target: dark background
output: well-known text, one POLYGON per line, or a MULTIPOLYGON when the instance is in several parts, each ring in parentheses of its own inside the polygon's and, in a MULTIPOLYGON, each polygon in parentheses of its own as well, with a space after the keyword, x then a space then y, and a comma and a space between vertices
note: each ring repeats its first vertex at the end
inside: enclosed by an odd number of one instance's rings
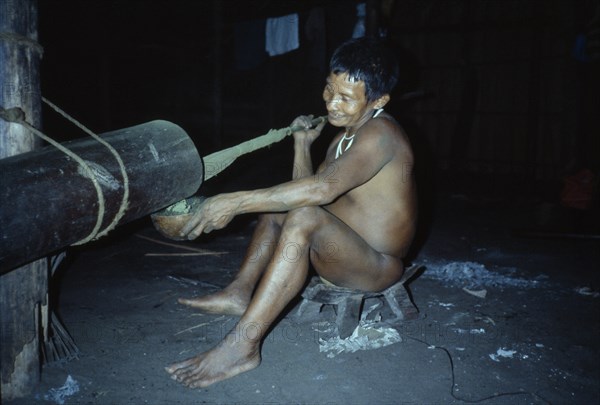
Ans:
MULTIPOLYGON (((398 118, 410 136, 417 155, 417 171, 421 185, 454 187, 457 192, 476 189, 501 194, 534 192, 542 199, 558 204, 565 177, 586 168, 597 174, 599 157, 598 0, 534 0, 389 0, 368 2, 367 34, 383 34, 396 50, 402 66, 401 81, 387 109, 398 118), (578 36, 587 40, 582 48, 575 47, 578 36)), ((172 121, 186 129, 204 155, 262 134, 273 128, 286 127, 298 114, 325 114, 321 94, 330 54, 336 46, 350 37, 356 21, 356 1, 221 1, 159 0, 39 1, 39 40, 45 50, 42 62, 42 93, 98 133, 161 118, 172 121), (300 49, 281 56, 268 57, 258 35, 255 40, 238 34, 242 26, 293 12, 300 14, 300 49), (323 18, 318 30, 307 32, 307 21, 320 11, 323 18), (243 65, 238 59, 243 53, 252 55, 253 66, 243 65)), ((248 187, 286 180, 290 174, 291 143, 286 142, 245 158, 226 174, 231 177, 269 157, 275 163, 244 183, 248 187)), ((44 106, 44 129, 60 140, 81 136, 70 124, 44 106)), ((315 145, 315 156, 319 159, 324 145, 315 145)))

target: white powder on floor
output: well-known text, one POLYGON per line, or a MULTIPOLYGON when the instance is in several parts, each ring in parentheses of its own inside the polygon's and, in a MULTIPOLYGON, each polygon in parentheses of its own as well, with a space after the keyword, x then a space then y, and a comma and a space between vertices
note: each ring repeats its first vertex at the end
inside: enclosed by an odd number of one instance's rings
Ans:
POLYGON ((328 339, 319 339, 319 348, 320 352, 328 352, 327 357, 332 358, 341 353, 352 353, 361 350, 369 350, 381 348, 402 341, 400 335, 396 329, 386 326, 380 325, 376 322, 365 322, 361 321, 350 337, 342 339, 339 336, 328 339))
POLYGON ((450 262, 426 263, 423 277, 441 281, 452 287, 464 287, 468 288, 493 287, 537 288, 542 287, 545 276, 539 276, 534 279, 528 279, 515 276, 516 269, 510 268, 499 268, 492 271, 488 270, 483 264, 468 261, 466 262, 450 262))

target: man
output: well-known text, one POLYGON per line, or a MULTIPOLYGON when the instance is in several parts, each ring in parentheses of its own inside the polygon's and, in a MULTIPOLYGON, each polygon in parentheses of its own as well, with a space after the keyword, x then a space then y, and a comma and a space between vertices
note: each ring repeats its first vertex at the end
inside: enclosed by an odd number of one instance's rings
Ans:
POLYGON ((309 147, 319 135, 324 123, 311 130, 310 117, 300 116, 291 125, 307 128, 294 133, 294 180, 270 188, 217 195, 208 199, 182 232, 192 239, 205 232, 223 228, 238 214, 262 212, 250 246, 276 246, 259 254, 249 250, 235 279, 223 290, 214 294, 193 299, 180 299, 181 303, 212 313, 241 315, 238 325, 212 350, 166 368, 173 378, 189 387, 204 387, 257 367, 261 361, 260 344, 270 325, 287 305, 301 290, 307 278, 310 263, 321 278, 339 286, 368 291, 380 291, 399 281, 404 271, 402 259, 407 253, 415 231, 417 206, 415 185, 412 174, 413 157, 408 138, 395 120, 382 110, 390 98, 390 93, 397 81, 398 68, 392 53, 374 39, 364 38, 347 42, 334 51, 323 96, 327 109, 329 123, 343 129, 330 144, 324 162, 313 172, 309 147), (252 333, 241 338, 233 331, 253 324, 252 333))

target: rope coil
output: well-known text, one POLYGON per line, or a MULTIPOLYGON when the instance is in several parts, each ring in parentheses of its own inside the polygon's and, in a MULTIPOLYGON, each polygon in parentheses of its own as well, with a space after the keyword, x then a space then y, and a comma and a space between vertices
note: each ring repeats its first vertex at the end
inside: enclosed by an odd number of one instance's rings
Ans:
POLYGON ((10 32, 0 32, 0 40, 7 42, 12 43, 29 48, 36 52, 41 57, 43 56, 44 48, 36 41, 32 39, 25 36, 10 32))
POLYGON ((115 158, 119 166, 123 180, 123 192, 120 206, 118 211, 109 225, 105 229, 100 230, 106 210, 104 194, 98 181, 96 174, 84 160, 80 156, 53 139, 49 137, 26 121, 24 112, 19 108, 11 108, 7 110, 0 107, 0 117, 6 121, 20 124, 28 129, 34 134, 50 144, 78 163, 86 175, 91 181, 96 191, 98 203, 98 210, 96 223, 89 235, 79 241, 72 244, 71 246, 82 245, 88 242, 102 237, 115 228, 120 220, 124 216, 129 204, 129 178, 123 161, 119 153, 111 145, 43 96, 42 101, 108 149, 115 158))

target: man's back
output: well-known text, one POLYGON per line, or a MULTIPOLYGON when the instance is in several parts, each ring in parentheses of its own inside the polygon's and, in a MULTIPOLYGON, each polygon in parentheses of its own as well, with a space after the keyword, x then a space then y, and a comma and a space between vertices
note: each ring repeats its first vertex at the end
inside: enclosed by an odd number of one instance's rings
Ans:
POLYGON ((337 135, 330 146, 324 163, 319 170, 325 174, 321 180, 335 182, 339 176, 352 176, 352 170, 362 170, 364 159, 377 161, 381 168, 367 181, 344 194, 324 208, 342 220, 359 234, 377 251, 401 258, 406 254, 415 232, 417 212, 416 189, 412 173, 413 157, 409 141, 399 125, 389 115, 384 115, 379 118, 370 120, 360 129, 351 147, 337 160, 344 159, 344 173, 339 172, 343 162, 338 163, 335 158, 337 146, 344 134, 337 135), (361 147, 368 150, 368 154, 359 152, 361 147))

